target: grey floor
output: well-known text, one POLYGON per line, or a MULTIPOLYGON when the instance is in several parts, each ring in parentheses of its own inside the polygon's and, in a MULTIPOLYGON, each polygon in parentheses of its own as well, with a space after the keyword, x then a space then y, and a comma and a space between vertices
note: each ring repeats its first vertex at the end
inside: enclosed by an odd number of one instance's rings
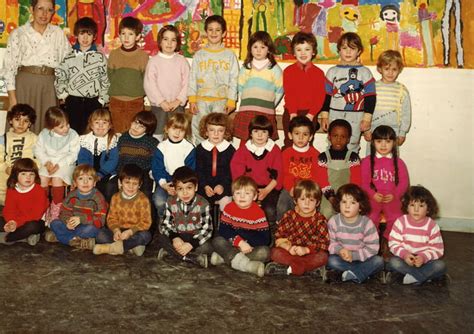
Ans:
POLYGON ((474 333, 474 234, 444 232, 448 269, 451 280, 448 284, 429 284, 417 287, 394 284, 386 286, 374 280, 361 285, 350 283, 329 284, 307 277, 269 277, 259 278, 224 267, 213 267, 206 270, 169 260, 158 262, 155 256, 157 252, 155 243, 149 247, 141 259, 131 255, 116 257, 105 255, 101 256, 42 241, 35 248, 23 243, 10 246, 0 245, 0 333, 83 333, 87 332, 118 333, 235 332, 244 333, 265 332, 318 333, 474 333))

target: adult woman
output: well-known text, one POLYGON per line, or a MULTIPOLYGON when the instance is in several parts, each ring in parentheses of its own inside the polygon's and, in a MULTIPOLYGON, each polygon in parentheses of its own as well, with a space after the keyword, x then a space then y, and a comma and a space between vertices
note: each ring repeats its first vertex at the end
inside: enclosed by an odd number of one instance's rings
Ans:
POLYGON ((55 11, 55 0, 31 0, 32 21, 31 21, 16 29, 11 33, 8 42, 4 65, 5 78, 7 85, 10 107, 18 103, 28 103, 36 110, 38 117, 33 130, 38 134, 43 127, 45 109, 58 104, 57 103, 54 87, 54 68, 60 64, 64 57, 70 50, 70 45, 62 30, 58 27, 50 24, 55 11))

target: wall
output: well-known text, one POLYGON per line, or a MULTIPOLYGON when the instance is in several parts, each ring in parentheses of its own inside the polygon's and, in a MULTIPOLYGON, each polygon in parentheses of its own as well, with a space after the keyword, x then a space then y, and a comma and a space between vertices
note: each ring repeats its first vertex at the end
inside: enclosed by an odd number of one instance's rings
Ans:
MULTIPOLYGON (((441 211, 440 225, 446 230, 474 232, 474 121, 473 117, 474 109, 474 70, 425 68, 421 69, 413 68, 405 68, 399 78, 400 82, 404 83, 410 91, 413 111, 412 126, 405 143, 401 148, 401 156, 408 166, 411 184, 421 184, 431 190, 439 202, 441 211)), ((326 136, 322 134, 316 134, 315 146, 321 151, 326 148, 326 136)), ((5 49, 0 49, 0 63, 3 64, 3 57, 5 49)), ((375 68, 370 67, 376 78, 380 78, 375 68)), ((363 143, 361 156, 364 156, 365 143, 363 143)), ((325 71, 330 67, 326 65, 320 67, 325 71)), ((281 64, 283 68, 287 64, 281 64)))

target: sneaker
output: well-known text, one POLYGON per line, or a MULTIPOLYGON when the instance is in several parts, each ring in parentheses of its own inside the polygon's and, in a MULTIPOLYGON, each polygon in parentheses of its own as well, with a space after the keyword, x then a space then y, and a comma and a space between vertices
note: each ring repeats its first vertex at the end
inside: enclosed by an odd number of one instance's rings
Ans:
POLYGON ((216 266, 224 264, 225 261, 224 260, 218 253, 214 252, 211 254, 211 258, 210 261, 212 265, 216 266))
POLYGON ((45 233, 45 237, 44 235, 45 241, 52 243, 58 242, 58 240, 55 234, 52 230, 48 229, 45 233))
POLYGON ((265 266, 263 262, 259 261, 249 261, 247 265, 246 266, 246 272, 251 273, 259 277, 263 277, 265 274, 265 266))
POLYGON ((28 235, 27 242, 30 246, 34 246, 39 242, 40 238, 40 234, 33 234, 29 236, 28 235))
POLYGON ((183 259, 183 261, 191 263, 195 265, 198 265, 203 268, 207 268, 208 266, 208 258, 206 254, 197 254, 189 253, 181 259, 183 259))
POLYGON ((137 246, 132 249, 131 249, 134 255, 138 256, 142 256, 146 248, 145 246, 141 245, 142 246, 137 246))
POLYGON ((160 261, 164 259, 168 254, 168 253, 164 248, 160 248, 158 252, 157 259, 160 261))
POLYGON ((288 271, 289 266, 280 264, 275 262, 269 262, 265 267, 265 275, 282 275, 287 276, 288 274, 289 276, 288 271))
POLYGON ((95 239, 93 238, 86 238, 84 239, 76 237, 69 241, 69 245, 72 247, 79 249, 93 250, 95 245, 95 239))
POLYGON ((403 279, 403 283, 404 285, 408 285, 412 284, 419 283, 419 282, 415 277, 410 274, 405 274, 404 278, 403 279))
POLYGON ((327 267, 323 266, 307 272, 304 274, 313 278, 321 278, 323 282, 327 280, 327 273, 326 268, 327 267))
POLYGON ((356 281, 358 280, 356 275, 351 271, 349 270, 347 270, 342 273, 342 281, 346 282, 347 281, 356 281))
POLYGON ((197 257, 197 261, 202 268, 208 268, 208 258, 207 254, 199 254, 197 257))
POLYGON ((385 284, 403 283, 402 282, 403 278, 403 274, 401 274, 397 272, 391 271, 389 271, 385 273, 385 284))

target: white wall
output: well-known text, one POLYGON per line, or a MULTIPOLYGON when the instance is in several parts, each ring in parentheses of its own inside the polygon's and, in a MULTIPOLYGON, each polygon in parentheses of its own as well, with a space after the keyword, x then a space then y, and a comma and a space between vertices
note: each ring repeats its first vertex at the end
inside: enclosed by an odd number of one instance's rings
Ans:
MULTIPOLYGON (((413 112, 412 126, 405 143, 401 148, 401 157, 408 166, 411 184, 421 184, 431 190, 439 202, 441 211, 440 223, 444 229, 474 232, 474 123, 473 119, 474 107, 474 70, 426 68, 405 68, 398 80, 405 84, 410 92, 413 112)), ((322 134, 316 134, 315 146, 321 151, 326 148, 326 136, 322 134)), ((0 49, 0 63, 3 64, 4 49, 0 49)), ((374 67, 370 68, 378 80, 379 76, 374 67)), ((361 156, 364 156, 365 143, 363 142, 361 156)), ((330 66, 321 66, 323 70, 327 70, 330 66)), ((281 64, 283 68, 287 64, 281 64)))

